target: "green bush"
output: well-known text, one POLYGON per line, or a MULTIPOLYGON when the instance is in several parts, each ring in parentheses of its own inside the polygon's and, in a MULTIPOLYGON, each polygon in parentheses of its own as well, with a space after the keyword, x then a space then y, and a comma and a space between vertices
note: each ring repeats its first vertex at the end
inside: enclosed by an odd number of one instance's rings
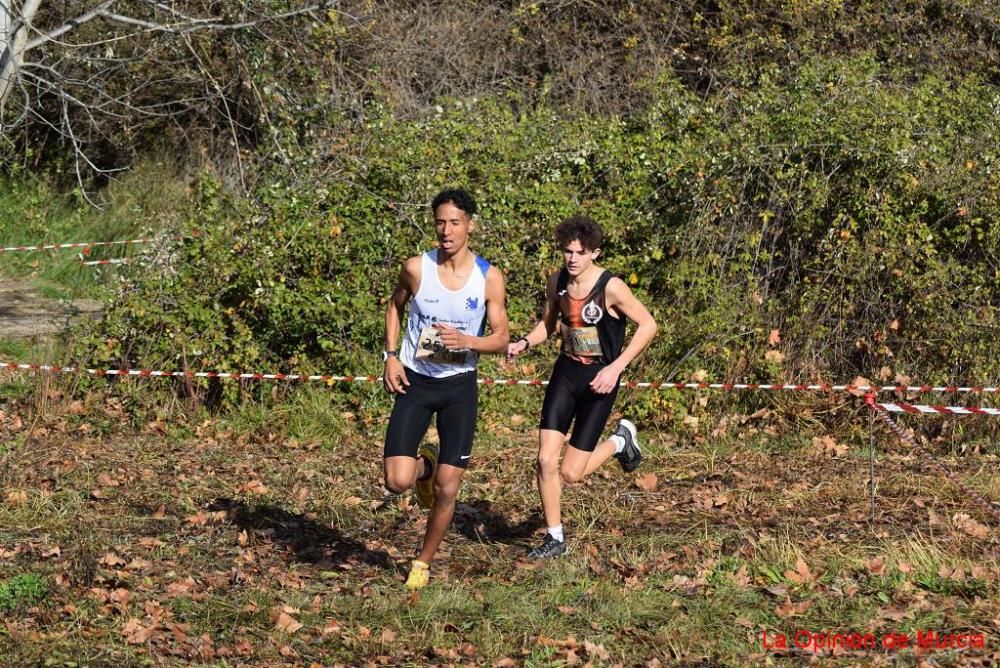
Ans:
MULTIPOLYGON (((994 354, 998 239, 997 104, 996 90, 974 77, 946 81, 928 75, 905 88, 890 84, 900 78, 871 58, 810 60, 792 75, 764 72, 753 89, 701 99, 670 78, 660 81, 650 106, 628 117, 575 116, 542 106, 517 112, 504 100, 449 101, 425 117, 401 120, 374 103, 361 120, 343 124, 335 150, 316 153, 262 174, 253 198, 234 198, 207 172, 197 182, 182 241, 126 272, 120 297, 101 325, 80 341, 78 351, 94 362, 172 368, 378 374, 384 308, 403 259, 431 247, 434 239, 426 204, 439 189, 453 185, 469 186, 481 203, 480 223, 472 246, 506 273, 513 333, 529 326, 540 308, 544 276, 561 262, 550 234, 558 220, 582 210, 607 227, 605 264, 633 286, 661 323, 661 335, 628 376, 643 379, 688 378, 700 372, 710 380, 850 380, 857 374, 891 382, 897 373, 930 382, 1000 379, 994 354), (780 330, 781 343, 767 341, 772 329, 780 330)), ((515 373, 545 376, 554 348, 529 359, 515 373)), ((650 414, 669 412, 660 399, 648 398, 650 414)), ((490 359, 484 375, 509 374, 490 359)))

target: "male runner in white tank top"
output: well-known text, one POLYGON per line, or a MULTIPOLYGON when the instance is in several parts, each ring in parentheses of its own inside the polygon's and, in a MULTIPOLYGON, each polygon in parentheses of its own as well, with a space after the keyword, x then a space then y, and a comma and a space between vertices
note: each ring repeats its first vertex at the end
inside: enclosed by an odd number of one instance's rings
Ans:
POLYGON ((467 243, 474 227, 475 201, 469 193, 461 189, 441 191, 432 202, 438 249, 406 260, 385 314, 384 386, 396 396, 387 431, 384 452, 385 487, 398 494, 414 487, 421 506, 431 507, 422 547, 405 583, 409 589, 421 589, 429 583, 429 566, 453 517, 459 484, 470 460, 477 415, 477 385, 476 368, 479 353, 504 353, 509 340, 504 279, 500 271, 470 250, 467 243), (435 413, 441 448, 420 443, 435 413), (410 305, 400 349, 397 345, 406 306, 410 305))

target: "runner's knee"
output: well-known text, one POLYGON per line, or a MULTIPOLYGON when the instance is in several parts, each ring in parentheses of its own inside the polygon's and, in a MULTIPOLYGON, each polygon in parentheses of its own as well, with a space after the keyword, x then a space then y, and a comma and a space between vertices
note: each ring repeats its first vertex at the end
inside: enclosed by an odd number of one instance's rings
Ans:
POLYGON ((559 467, 559 459, 558 454, 539 453, 537 463, 538 470, 543 477, 553 477, 558 475, 559 467))
POLYGON ((445 481, 435 480, 434 489, 435 487, 435 499, 439 502, 450 502, 457 498, 459 484, 459 480, 450 481, 445 481))
POLYGON ((412 485, 412 481, 408 478, 393 472, 394 473, 387 473, 385 477, 385 486, 391 493, 400 494, 408 490, 412 485))
POLYGON ((565 462, 559 472, 563 482, 568 483, 575 483, 580 481, 584 478, 584 474, 583 470, 575 470, 565 465, 565 462))

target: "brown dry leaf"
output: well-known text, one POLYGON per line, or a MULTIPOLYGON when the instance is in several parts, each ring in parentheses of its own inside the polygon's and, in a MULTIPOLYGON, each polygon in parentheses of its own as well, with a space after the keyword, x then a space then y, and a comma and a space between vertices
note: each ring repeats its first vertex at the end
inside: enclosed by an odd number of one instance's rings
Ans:
POLYGON ((275 628, 280 631, 287 633, 292 634, 302 628, 302 624, 285 612, 281 612, 275 624, 275 628))
POLYGON ((242 489, 249 493, 257 495, 264 495, 268 493, 269 489, 262 481, 254 479, 242 486, 242 489))
POLYGON ((965 513, 961 513, 953 516, 952 520, 953 524, 963 532, 975 538, 984 539, 989 536, 989 528, 978 522, 965 513))
POLYGON ((819 437, 814 437, 812 440, 813 445, 818 454, 823 454, 832 453, 835 458, 846 454, 849 450, 848 446, 837 443, 830 435, 819 437))
POLYGON ((106 473, 102 473, 97 476, 97 483, 103 487, 117 487, 119 484, 117 480, 116 480, 106 473))
POLYGON ((795 583, 804 583, 809 582, 815 579, 815 577, 811 572, 805 561, 800 556, 796 563, 796 568, 794 571, 790 570, 786 570, 784 574, 785 577, 795 583))
POLYGON ((122 630, 122 634, 128 644, 145 644, 154 631, 154 627, 143 627, 139 619, 130 618, 125 624, 122 630))
POLYGON ((356 496, 351 496, 344 500, 345 505, 350 506, 354 506, 360 504, 362 501, 362 499, 356 496))
POLYGON ((770 350, 765 353, 764 358, 769 362, 779 364, 784 361, 785 355, 777 350, 770 350))
POLYGON ((370 637, 372 632, 369 628, 359 624, 358 629, 358 636, 364 638, 370 637))
POLYGON ((901 561, 897 563, 897 569, 901 572, 905 574, 909 574, 912 570, 912 565, 907 562, 901 561))
POLYGON ((100 489, 93 489, 90 494, 93 499, 98 500, 106 500, 110 498, 100 489))
POLYGON ((878 576, 884 574, 885 570, 885 562, 883 557, 878 556, 865 562, 866 568, 874 575, 878 576))
POLYGON ((185 595, 195 588, 196 584, 193 578, 190 576, 182 580, 170 584, 167 588, 166 593, 169 598, 173 598, 185 595))
POLYGON ((773 346, 780 344, 781 340, 781 335, 779 329, 772 329, 769 334, 767 341, 768 345, 773 346))
POLYGON ((107 566, 113 568, 126 565, 127 562, 122 558, 113 552, 107 552, 99 561, 99 563, 107 566))
POLYGON ((165 519, 166 515, 166 510, 165 505, 161 504, 153 513, 151 517, 154 519, 165 519))
MULTIPOLYGON (((869 387, 873 384, 866 378, 861 376, 857 376, 851 381, 850 385, 857 387, 869 387)), ((855 397, 863 397, 868 390, 862 390, 852 389, 848 391, 855 397)))
POLYGON ((28 502, 28 495, 26 491, 22 490, 15 490, 8 492, 6 499, 7 504, 13 506, 21 505, 28 502))
POLYGON ((658 481, 657 476, 653 473, 649 472, 641 475, 636 476, 635 483, 638 488, 647 492, 652 492, 656 490, 658 481))
POLYGON ((492 664, 493 668, 515 668, 521 664, 519 662, 509 657, 506 657, 499 659, 492 664))
POLYGON ((511 416, 510 420, 511 426, 518 427, 525 423, 526 419, 524 415, 516 414, 511 416))
POLYGON ((785 602, 776 609, 775 612, 778 616, 784 619, 803 614, 811 605, 811 601, 805 600, 793 604, 790 599, 786 598, 785 602))
POLYGON ((731 580, 739 587, 744 588, 748 586, 751 580, 748 575, 747 565, 744 563, 736 573, 730 575, 731 580))
POLYGON ((184 518, 185 522, 197 526, 204 526, 209 522, 210 518, 209 514, 205 512, 201 511, 194 515, 188 516, 184 518))
POLYGON ((387 627, 383 629, 381 636, 381 641, 386 644, 392 643, 396 640, 398 636, 397 632, 387 627))

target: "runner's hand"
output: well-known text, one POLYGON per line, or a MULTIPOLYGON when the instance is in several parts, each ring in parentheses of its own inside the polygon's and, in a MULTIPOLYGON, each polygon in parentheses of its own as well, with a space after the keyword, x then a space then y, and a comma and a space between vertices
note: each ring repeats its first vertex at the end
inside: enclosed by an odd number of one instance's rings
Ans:
POLYGON ((406 376, 405 370, 398 358, 394 356, 390 356, 385 360, 383 375, 383 384, 387 392, 395 394, 406 394, 406 388, 410 384, 406 376))
POLYGON ((621 373, 614 365, 609 365, 600 370, 589 385, 592 391, 598 394, 609 394, 617 385, 621 373))
POLYGON ((514 358, 528 350, 529 346, 527 339, 522 337, 516 341, 508 344, 506 355, 508 362, 513 360, 514 358))
POLYGON ((467 349, 468 347, 464 342, 466 334, 451 326, 440 323, 433 325, 438 332, 439 338, 447 350, 451 351, 467 349))

